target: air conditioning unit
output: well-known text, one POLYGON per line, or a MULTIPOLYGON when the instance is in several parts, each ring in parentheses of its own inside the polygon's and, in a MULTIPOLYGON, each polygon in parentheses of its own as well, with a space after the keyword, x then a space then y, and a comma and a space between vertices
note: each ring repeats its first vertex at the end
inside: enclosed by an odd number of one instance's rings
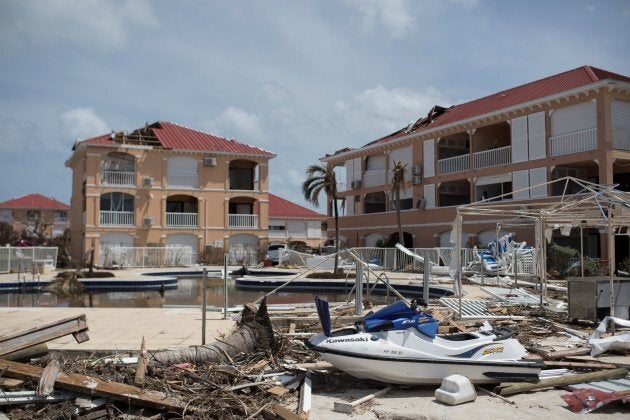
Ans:
POLYGON ((422 184, 423 176, 423 169, 422 165, 414 165, 412 168, 412 181, 414 185, 418 185, 422 184))
POLYGON ((143 179, 143 185, 147 187, 153 186, 154 182, 154 178, 153 178, 148 177, 143 179))
POLYGON ((351 184, 352 189, 357 189, 361 188, 361 180, 354 180, 356 181, 352 181, 351 184))
POLYGON ((213 157, 205 157, 204 160, 204 166, 216 166, 217 164, 217 159, 213 157))
POLYGON ((149 227, 153 225, 154 223, 154 219, 152 217, 148 217, 143 219, 143 225, 147 227, 149 227))

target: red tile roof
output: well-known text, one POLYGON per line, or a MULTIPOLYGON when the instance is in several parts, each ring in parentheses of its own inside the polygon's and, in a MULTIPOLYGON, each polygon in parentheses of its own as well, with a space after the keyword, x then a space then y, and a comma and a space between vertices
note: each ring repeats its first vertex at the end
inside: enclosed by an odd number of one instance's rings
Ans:
POLYGON ((547 97, 607 79, 630 83, 630 77, 617 74, 589 66, 584 66, 535 81, 462 104, 446 108, 443 113, 434 113, 433 118, 423 117, 416 122, 411 128, 407 127, 370 143, 366 146, 382 142, 388 141, 411 132, 421 132, 487 114, 531 101, 547 97))
POLYGON ((46 197, 37 193, 33 194, 30 194, 3 202, 0 203, 0 208, 11 209, 41 209, 64 210, 70 210, 69 206, 53 198, 46 197))
MULTIPOLYGON (((258 147, 252 146, 182 126, 174 123, 158 121, 146 127, 164 149, 178 150, 211 152, 241 154, 246 155, 258 155, 272 157, 276 154, 258 147)), ((116 137, 111 134, 108 134, 80 141, 82 143, 112 145, 117 145, 123 143, 123 137, 116 137)), ((144 128, 135 130, 126 136, 133 136, 144 130, 144 128)))
POLYGON ((292 202, 270 193, 269 196, 269 217, 272 218, 295 219, 325 219, 327 216, 296 204, 292 202))

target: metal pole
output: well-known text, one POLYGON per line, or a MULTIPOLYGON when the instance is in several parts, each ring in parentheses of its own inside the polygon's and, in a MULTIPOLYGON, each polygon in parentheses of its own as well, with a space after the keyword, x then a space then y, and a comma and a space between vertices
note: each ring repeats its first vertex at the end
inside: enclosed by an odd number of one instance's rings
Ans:
POLYGON ((500 266, 499 261, 500 263, 499 256, 500 250, 499 239, 499 235, 501 227, 501 223, 497 223, 496 226, 496 235, 495 252, 495 256, 497 264, 497 271, 496 278, 497 286, 500 286, 500 266))
POLYGON ((228 299, 228 267, 227 263, 228 259, 228 255, 224 254, 223 276, 224 278, 224 314, 223 319, 227 319, 228 299))
POLYGON ((205 345, 206 341, 206 314, 207 292, 207 283, 208 279, 207 274, 207 270, 205 267, 203 270, 203 274, 202 278, 203 284, 202 291, 203 289, 202 300, 202 345, 205 345))
POLYGON ((514 256, 513 255, 514 272, 514 284, 518 289, 518 253, 516 249, 513 250, 514 256))
POLYGON ((362 299, 363 289, 363 265, 357 262, 356 265, 355 301, 355 315, 362 315, 362 303, 363 297, 362 299))
POLYGON ((583 227, 584 226, 580 225, 580 243, 581 247, 580 252, 581 274, 581 278, 584 278, 584 252, 583 233, 583 227))
POLYGON ((423 299, 427 307, 429 303, 429 288, 430 274, 429 253, 428 249, 424 251, 424 260, 423 283, 423 299))

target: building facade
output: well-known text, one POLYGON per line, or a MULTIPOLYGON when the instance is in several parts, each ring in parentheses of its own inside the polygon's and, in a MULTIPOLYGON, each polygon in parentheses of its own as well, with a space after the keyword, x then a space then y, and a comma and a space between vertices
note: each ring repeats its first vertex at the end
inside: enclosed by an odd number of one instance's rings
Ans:
POLYGON ((290 244, 298 248, 301 246, 318 249, 325 244, 326 239, 326 231, 322 229, 322 224, 327 218, 327 216, 296 204, 273 194, 269 194, 269 242, 277 242, 290 244))
MULTIPOLYGON (((339 199, 345 201, 345 212, 339 219, 340 234, 347 246, 374 246, 379 243, 397 242, 396 202, 392 190, 392 168, 397 160, 405 164, 406 174, 400 202, 405 243, 415 247, 450 246, 450 234, 457 206, 483 200, 517 202, 525 206, 535 200, 553 200, 568 192, 546 182, 568 176, 600 184, 618 184, 617 189, 630 192, 630 77, 588 66, 584 66, 459 105, 448 107, 435 106, 423 117, 396 132, 355 149, 346 148, 320 159, 337 172, 339 199)), ((469 244, 486 244, 495 238, 497 226, 473 219, 464 223, 463 232, 469 244)), ((586 253, 593 257, 606 256, 605 233, 595 229, 586 233, 586 253)), ((526 229, 507 228, 518 240, 533 243, 533 233, 526 229)), ((334 219, 329 218, 329 237, 334 227, 334 219)), ((564 242, 576 242, 575 231, 564 242)))
POLYGON ((70 226, 69 216, 70 210, 70 206, 53 198, 47 197, 36 193, 23 196, 0 203, 0 222, 4 222, 10 224, 17 233, 28 238, 36 237, 38 243, 47 238, 51 238, 62 235, 66 229, 70 226))
POLYGON ((276 155, 269 151, 167 122, 157 122, 127 133, 118 132, 76 142, 65 165, 72 170, 71 226, 73 259, 80 260, 90 249, 98 256, 111 247, 188 247, 198 253, 210 246, 227 250, 235 248, 256 250, 267 241, 269 217, 268 162, 276 155))

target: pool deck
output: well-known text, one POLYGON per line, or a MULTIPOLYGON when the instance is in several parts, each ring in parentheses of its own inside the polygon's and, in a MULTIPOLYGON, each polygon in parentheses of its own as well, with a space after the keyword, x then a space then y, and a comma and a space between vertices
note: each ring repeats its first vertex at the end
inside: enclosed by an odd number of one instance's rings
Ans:
MULTIPOLYGON (((49 349, 58 350, 97 351, 118 351, 125 352, 137 350, 144 336, 148 350, 179 348, 202 344, 202 310, 197 307, 173 308, 110 308, 46 307, 0 307, 0 336, 26 330, 67 318, 86 314, 90 340, 78 344, 71 335, 47 342, 49 349)), ((128 269, 111 271, 115 276, 110 281, 132 283, 162 278, 173 278, 174 274, 202 272, 204 267, 192 267, 187 269, 128 269)), ((222 313, 206 311, 206 342, 208 343, 229 332, 234 328, 235 322, 231 319, 224 320, 222 313)), ((421 276, 407 273, 392 273, 389 278, 392 284, 422 283, 421 276)), ((0 274, 0 286, 17 282, 17 273, 0 274)), ((287 270, 277 269, 279 278, 290 279, 296 277, 295 270, 287 270)), ((39 281, 43 283, 51 281, 58 272, 50 272, 39 275, 39 281)), ((221 267, 206 267, 210 271, 219 271, 221 267)), ((229 272, 240 267, 228 267, 229 272)), ((27 281, 32 280, 32 275, 27 277, 27 281)))

